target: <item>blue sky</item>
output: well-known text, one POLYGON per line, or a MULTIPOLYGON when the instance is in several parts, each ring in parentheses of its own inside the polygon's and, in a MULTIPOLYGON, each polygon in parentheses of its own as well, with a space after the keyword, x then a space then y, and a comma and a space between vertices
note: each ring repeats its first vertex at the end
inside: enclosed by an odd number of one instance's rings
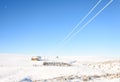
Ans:
MULTIPOLYGON (((120 55, 120 10, 119 12, 120 6, 120 0, 115 0, 101 13, 89 24, 66 44, 61 48, 58 47, 62 46, 62 42, 59 46, 57 46, 75 26, 90 10, 98 1, 99 0, 0 0, 0 53, 8 53, 25 54, 40 55, 38 54, 47 55, 97 55, 118 56, 120 55)), ((83 25, 101 9, 110 0, 103 0, 100 4, 87 18, 79 27, 79 28, 83 25)))

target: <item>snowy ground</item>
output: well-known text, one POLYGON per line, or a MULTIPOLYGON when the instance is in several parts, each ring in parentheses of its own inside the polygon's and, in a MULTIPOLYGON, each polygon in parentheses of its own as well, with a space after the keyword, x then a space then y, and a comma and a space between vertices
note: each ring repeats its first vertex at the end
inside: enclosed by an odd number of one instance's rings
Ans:
POLYGON ((32 56, 17 55, 5 54, 0 54, 0 82, 120 82, 120 58, 118 57, 91 57, 67 56, 60 56, 56 58, 55 56, 40 56, 42 57, 42 61, 31 61, 32 56), (46 64, 44 67, 43 63, 46 62, 54 63, 51 66, 51 64, 47 66, 46 64), (63 63, 70 65, 71 66, 62 66, 63 63), (60 65, 59 67, 58 63, 60 63, 60 65), (57 61, 57 65, 56 64, 57 61))

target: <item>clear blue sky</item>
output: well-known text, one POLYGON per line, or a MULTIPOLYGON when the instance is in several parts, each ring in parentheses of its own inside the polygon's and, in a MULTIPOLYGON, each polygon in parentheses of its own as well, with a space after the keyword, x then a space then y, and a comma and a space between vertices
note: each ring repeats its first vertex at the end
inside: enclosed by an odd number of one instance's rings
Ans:
MULTIPOLYGON (((74 37, 62 48, 61 49, 56 47, 56 45, 63 40, 66 36, 75 26, 89 11, 97 2, 99 0, 0 0, 0 53, 10 53, 25 54, 40 55, 38 54, 49 55, 100 55, 115 56, 113 55, 119 56, 120 54, 120 0, 114 0, 112 4, 109 6, 98 16, 89 24, 78 34, 74 37), (57 51, 57 54, 53 53, 57 51)), ((95 10, 84 22, 86 22, 90 18, 106 4, 109 0, 103 0, 102 2, 95 10)))

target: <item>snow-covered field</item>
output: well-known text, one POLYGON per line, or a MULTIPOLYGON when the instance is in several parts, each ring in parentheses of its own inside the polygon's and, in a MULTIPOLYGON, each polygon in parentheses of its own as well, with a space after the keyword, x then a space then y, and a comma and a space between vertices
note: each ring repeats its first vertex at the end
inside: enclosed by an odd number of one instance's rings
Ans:
POLYGON ((98 56, 94 57, 92 56, 88 57, 82 56, 57 56, 59 57, 53 56, 41 56, 41 61, 33 61, 30 59, 34 56, 22 55, 3 54, 0 54, 0 82, 120 82, 120 57, 102 57, 98 56))

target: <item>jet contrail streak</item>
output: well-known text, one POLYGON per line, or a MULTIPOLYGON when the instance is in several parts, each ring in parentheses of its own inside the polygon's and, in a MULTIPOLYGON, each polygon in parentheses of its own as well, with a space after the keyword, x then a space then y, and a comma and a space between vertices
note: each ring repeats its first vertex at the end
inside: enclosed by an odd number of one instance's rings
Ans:
POLYGON ((114 0, 110 0, 100 11, 99 10, 97 14, 96 14, 86 23, 76 32, 67 39, 68 42, 70 40, 75 36, 83 29, 91 22, 100 14, 103 10, 111 4, 114 0))
MULTIPOLYGON (((61 48, 63 48, 68 41, 69 41, 75 36, 83 29, 91 22, 100 14, 103 10, 111 4, 114 0, 110 0, 102 9, 97 12, 97 14, 96 14, 86 23, 76 32, 73 34, 68 38, 64 39, 64 41, 62 41, 62 45, 61 48)), ((60 44, 58 45, 57 46, 57 47, 61 45, 60 44)))
POLYGON ((81 18, 81 20, 72 30, 63 40, 62 42, 63 42, 71 36, 69 35, 73 35, 72 34, 78 27, 87 17, 91 14, 96 7, 100 4, 102 0, 99 0, 94 6, 83 18, 82 20, 81 18))

